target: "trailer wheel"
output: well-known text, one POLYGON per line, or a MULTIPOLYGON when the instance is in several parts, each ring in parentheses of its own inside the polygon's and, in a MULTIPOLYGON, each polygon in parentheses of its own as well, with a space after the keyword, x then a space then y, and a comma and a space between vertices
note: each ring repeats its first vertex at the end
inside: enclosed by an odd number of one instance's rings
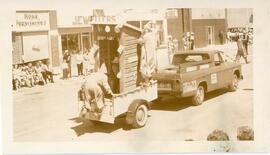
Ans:
POLYGON ((204 100, 205 92, 205 90, 203 86, 201 85, 199 85, 197 89, 196 94, 192 97, 192 101, 193 105, 197 106, 202 104, 204 100))
POLYGON ((134 116, 134 120, 132 126, 136 128, 139 128, 145 126, 146 122, 147 122, 148 114, 148 107, 147 109, 146 105, 142 104, 140 105, 139 105, 135 111, 134 116))
POLYGON ((127 115, 127 119, 126 117, 127 124, 129 124, 134 128, 139 128, 145 126, 146 123, 148 118, 148 108, 146 104, 142 103, 135 102, 135 103, 130 106, 129 111, 127 115))

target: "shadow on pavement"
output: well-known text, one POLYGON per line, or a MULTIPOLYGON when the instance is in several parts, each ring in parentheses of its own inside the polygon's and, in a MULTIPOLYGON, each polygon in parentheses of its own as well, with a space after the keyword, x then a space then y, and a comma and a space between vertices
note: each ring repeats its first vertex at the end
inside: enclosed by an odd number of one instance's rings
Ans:
POLYGON ((253 91, 255 89, 250 88, 246 88, 241 90, 249 91, 253 91))
POLYGON ((73 130, 74 130, 77 136, 80 136, 87 133, 111 133, 119 129, 127 130, 131 130, 131 127, 125 123, 125 117, 120 117, 115 119, 115 123, 113 124, 106 123, 100 122, 94 122, 85 120, 81 120, 83 119, 76 117, 78 118, 73 118, 69 120, 73 120, 76 123, 81 123, 78 125, 70 128, 73 130))
MULTIPOLYGON (((128 125, 125 122, 125 117, 122 116, 115 119, 115 123, 113 124, 99 122, 95 122, 84 120, 78 117, 69 119, 79 124, 76 126, 70 128, 74 130, 77 136, 80 136, 87 133, 111 133, 119 129, 127 130, 131 130, 132 128, 128 125)), ((188 107, 192 106, 191 99, 189 98, 176 98, 168 96, 168 97, 164 98, 160 101, 154 101, 151 106, 151 110, 174 111, 177 111, 188 108, 188 107)), ((214 92, 207 93, 205 100, 206 101, 218 96, 225 94, 227 92, 226 88, 221 90, 213 91, 214 92)))
POLYGON ((168 111, 178 111, 189 107, 192 106, 191 102, 189 98, 183 98, 179 99, 181 98, 172 97, 168 96, 169 97, 165 97, 160 100, 156 101, 155 100, 151 106, 151 110, 155 110, 168 111))
MULTIPOLYGON (((171 111, 179 111, 187 108, 193 106, 191 98, 178 98, 169 96, 165 98, 164 98, 161 100, 154 101, 152 105, 151 106, 151 110, 171 111)), ((215 90, 217 91, 210 92, 206 94, 204 103, 202 104, 205 104, 205 101, 206 101, 224 94, 228 92, 226 89, 221 89, 219 90, 215 90)))

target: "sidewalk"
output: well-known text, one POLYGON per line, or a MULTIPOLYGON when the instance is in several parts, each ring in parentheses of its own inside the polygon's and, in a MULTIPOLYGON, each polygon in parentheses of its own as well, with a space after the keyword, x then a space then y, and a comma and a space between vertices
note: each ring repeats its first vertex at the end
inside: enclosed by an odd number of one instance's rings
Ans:
POLYGON ((195 48, 195 50, 217 50, 222 51, 228 55, 234 58, 237 52, 237 46, 236 42, 230 42, 232 43, 228 43, 221 45, 211 45, 201 48, 195 48))

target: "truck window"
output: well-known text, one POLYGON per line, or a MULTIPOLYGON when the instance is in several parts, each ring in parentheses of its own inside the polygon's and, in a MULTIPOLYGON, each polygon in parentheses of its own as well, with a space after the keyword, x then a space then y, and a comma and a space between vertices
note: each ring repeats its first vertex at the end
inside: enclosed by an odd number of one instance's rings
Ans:
POLYGON ((184 64, 186 63, 197 62, 204 61, 209 59, 209 55, 207 54, 176 54, 178 55, 174 55, 172 63, 174 65, 184 64))
POLYGON ((222 65, 221 64, 223 61, 219 53, 215 53, 214 56, 214 62, 216 66, 222 65))

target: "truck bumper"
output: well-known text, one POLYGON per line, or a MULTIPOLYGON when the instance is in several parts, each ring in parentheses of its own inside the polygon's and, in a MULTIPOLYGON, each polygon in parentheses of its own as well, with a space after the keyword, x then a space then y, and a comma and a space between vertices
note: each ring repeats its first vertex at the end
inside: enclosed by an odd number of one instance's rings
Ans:
POLYGON ((183 93, 182 91, 178 91, 170 90, 171 91, 167 90, 159 90, 158 93, 158 97, 161 97, 172 96, 180 98, 185 97, 190 97, 196 94, 196 91, 192 91, 183 93))
POLYGON ((85 108, 83 109, 82 109, 79 115, 80 118, 84 120, 90 120, 104 122, 113 124, 114 122, 114 117, 110 116, 112 115, 106 115, 108 114, 94 112, 89 110, 85 108))

